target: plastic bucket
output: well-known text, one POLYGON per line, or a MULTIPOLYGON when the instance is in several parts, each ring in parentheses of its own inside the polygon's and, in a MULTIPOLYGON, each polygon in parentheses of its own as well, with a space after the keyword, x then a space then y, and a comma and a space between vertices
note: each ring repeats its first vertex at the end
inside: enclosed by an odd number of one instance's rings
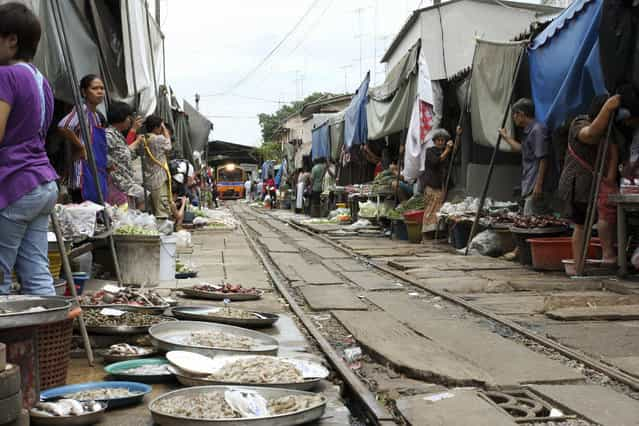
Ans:
POLYGON ((450 231, 450 237, 451 245, 456 249, 460 249, 465 248, 468 243, 469 238, 472 226, 472 222, 468 221, 461 221, 455 223, 449 227, 450 231))
MULTIPOLYGON (((114 235, 121 273, 124 284, 149 287, 158 285, 160 268, 160 236, 114 235)), ((173 269, 173 274, 175 273, 175 269, 173 269)))
POLYGON ((173 235, 165 236, 161 236, 160 249, 160 258, 159 281, 170 281, 175 279, 176 269, 176 247, 177 237, 173 235))
POLYGON ((405 223, 407 229, 407 233, 408 241, 412 243, 419 244, 422 240, 422 223, 411 221, 406 220, 405 223))
MULTIPOLYGON (((76 272, 72 273, 77 295, 81 295, 83 291, 85 283, 90 279, 90 275, 84 272, 76 272)), ((71 294, 68 286, 66 286, 64 295, 70 298, 71 294)))
MULTIPOLYGON (((561 260, 574 258, 572 251, 572 241, 570 237, 553 237, 551 238, 531 238, 526 240, 530 244, 531 250, 532 264, 534 269, 545 270, 564 270, 564 265, 561 260)), ((587 258, 601 258, 601 245, 598 238, 593 238, 590 243, 587 258)))
POLYGON ((424 210, 411 210, 413 211, 408 211, 403 214, 403 216, 406 222, 410 221, 415 223, 422 224, 423 222, 424 210))
POLYGON ((406 241, 408 240, 408 233, 406 224, 403 220, 397 219, 393 219, 391 223, 392 235, 392 239, 406 241))

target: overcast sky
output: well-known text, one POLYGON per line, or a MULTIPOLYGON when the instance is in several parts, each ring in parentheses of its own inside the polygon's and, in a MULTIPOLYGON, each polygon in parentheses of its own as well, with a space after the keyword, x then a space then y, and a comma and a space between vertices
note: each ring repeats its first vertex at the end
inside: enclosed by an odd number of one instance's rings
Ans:
POLYGON ((212 138, 248 145, 258 145, 261 140, 260 129, 256 115, 261 112, 272 113, 279 107, 277 101, 285 102, 300 99, 314 91, 341 92, 354 92, 366 71, 376 70, 375 81, 379 83, 384 79, 384 67, 378 61, 414 8, 430 5, 432 0, 310 0, 160 0, 162 8, 162 28, 166 36, 167 78, 180 100, 185 99, 194 104, 194 93, 201 93, 200 111, 209 117, 215 127, 212 138), (236 88, 231 89, 278 44, 310 7, 310 13, 276 53, 248 79, 236 88), (360 40, 362 64, 360 72, 360 40))

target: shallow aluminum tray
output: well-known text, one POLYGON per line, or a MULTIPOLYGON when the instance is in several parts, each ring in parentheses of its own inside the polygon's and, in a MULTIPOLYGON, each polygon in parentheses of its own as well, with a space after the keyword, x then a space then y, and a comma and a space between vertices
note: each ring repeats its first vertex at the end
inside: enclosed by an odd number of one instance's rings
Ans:
POLYGON ((80 415, 66 416, 47 416, 35 413, 30 410, 30 420, 32 424, 46 426, 75 426, 92 425, 98 423, 103 419, 107 404, 103 402, 98 402, 102 407, 100 411, 80 415))
POLYGON ((278 344, 277 340, 270 336, 255 331, 228 325, 213 323, 190 321, 177 321, 158 324, 151 327, 149 331, 153 344, 161 351, 165 351, 182 350, 194 352, 211 357, 218 355, 247 355, 251 354, 272 355, 276 355, 278 350, 278 344), (199 331, 218 331, 254 339, 260 343, 260 345, 249 350, 231 349, 190 345, 178 342, 184 340, 190 333, 199 331))
POLYGON ((177 307, 172 309, 172 314, 178 319, 213 322, 243 327, 256 328, 263 328, 272 326, 280 317, 276 314, 245 310, 247 312, 257 314, 264 318, 241 319, 237 318, 230 318, 219 315, 215 315, 219 310, 224 308, 218 307, 199 307, 193 306, 191 307, 177 307))
POLYGON ((125 311, 144 313, 154 315, 159 315, 163 313, 166 309, 171 308, 169 304, 153 306, 140 306, 136 305, 114 304, 103 304, 101 305, 80 305, 84 309, 108 308, 119 309, 125 311))
POLYGON ((71 306, 71 302, 60 296, 37 296, 15 295, 0 296, 0 309, 8 309, 14 311, 24 311, 33 307, 44 306, 47 310, 38 312, 20 312, 5 314, 0 314, 0 329, 9 329, 28 326, 39 325, 61 321, 67 318, 68 313, 71 306))
MULTIPOLYGON (((184 386, 194 387, 195 386, 220 385, 233 386, 245 386, 245 384, 240 383, 224 382, 208 379, 205 377, 196 377, 188 375, 187 373, 171 365, 168 368, 176 378, 178 382, 184 386)), ((306 391, 310 390, 319 385, 321 379, 318 378, 304 380, 303 382, 287 383, 250 384, 250 386, 257 387, 280 388, 306 391)))
POLYGON ((561 233, 566 231, 570 228, 567 226, 559 226, 539 228, 520 228, 515 226, 511 226, 509 230, 513 233, 522 234, 540 234, 538 235, 561 233))
POLYGON ((202 299, 213 300, 222 300, 227 299, 231 301, 244 301, 257 300, 262 297, 263 292, 259 291, 255 294, 242 294, 230 293, 214 292, 198 290, 193 288, 183 288, 179 290, 185 295, 189 297, 202 299))
POLYGON ((215 426, 291 426, 305 424, 320 419, 325 411, 327 400, 315 407, 297 412, 283 415, 254 418, 207 420, 162 414, 154 409, 154 405, 161 400, 175 396, 195 396, 211 392, 222 392, 234 389, 245 389, 257 392, 266 398, 277 398, 289 395, 315 395, 314 393, 285 389, 241 386, 202 386, 183 389, 167 393, 155 399, 148 405, 155 423, 164 426, 202 426, 206 425, 215 426))
MULTIPOLYGON (((117 326, 88 326, 87 324, 86 328, 87 332, 91 334, 108 335, 127 335, 142 334, 146 334, 151 326, 123 326, 125 325, 117 326)), ((171 317, 164 317, 165 321, 170 322, 175 322, 176 320, 171 317)))
POLYGON ((104 353, 103 356, 103 363, 113 363, 146 358, 157 355, 158 351, 154 348, 147 348, 151 351, 145 354, 127 355, 116 355, 104 353))

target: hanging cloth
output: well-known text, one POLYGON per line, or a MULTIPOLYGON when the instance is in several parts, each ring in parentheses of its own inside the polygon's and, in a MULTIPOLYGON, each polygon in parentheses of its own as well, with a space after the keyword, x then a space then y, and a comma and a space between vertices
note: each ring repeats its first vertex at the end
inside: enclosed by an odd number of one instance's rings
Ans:
MULTIPOLYGON (((99 126, 95 118, 95 114, 88 114, 89 122, 89 135, 91 143, 91 147, 95 161, 98 175, 97 180, 105 200, 108 198, 108 189, 107 180, 108 176, 107 167, 107 160, 108 152, 105 129, 99 126)), ((82 196, 85 201, 91 201, 95 203, 99 203, 99 199, 98 192, 90 165, 88 160, 81 160, 82 176, 82 181, 81 186, 82 196)))

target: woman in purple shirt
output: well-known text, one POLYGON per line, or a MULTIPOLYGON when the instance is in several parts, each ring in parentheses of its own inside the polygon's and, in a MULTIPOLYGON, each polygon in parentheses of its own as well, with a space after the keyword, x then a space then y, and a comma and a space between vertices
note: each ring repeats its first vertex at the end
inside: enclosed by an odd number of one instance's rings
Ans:
POLYGON ((58 191, 56 183, 57 176, 46 155, 44 138, 52 118, 53 108, 53 95, 49 85, 42 75, 30 62, 34 58, 41 34, 41 27, 36 16, 24 5, 17 3, 0 4, 0 259, 0 270, 3 274, 3 279, 0 283, 0 294, 8 294, 14 268, 20 280, 23 294, 49 295, 55 294, 52 277, 48 266, 48 247, 47 236, 49 216, 56 204, 58 191))

